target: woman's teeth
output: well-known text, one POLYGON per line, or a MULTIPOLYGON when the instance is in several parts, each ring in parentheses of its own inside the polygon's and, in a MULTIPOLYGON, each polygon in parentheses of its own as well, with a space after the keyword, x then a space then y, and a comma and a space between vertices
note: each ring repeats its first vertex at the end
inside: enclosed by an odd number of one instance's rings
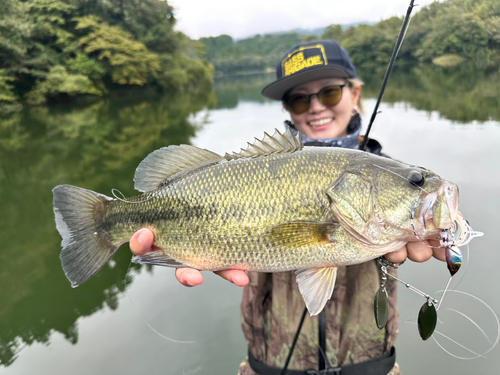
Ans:
POLYGON ((332 121, 334 119, 330 118, 325 118, 318 120, 309 122, 309 125, 313 127, 321 126, 326 124, 332 121))

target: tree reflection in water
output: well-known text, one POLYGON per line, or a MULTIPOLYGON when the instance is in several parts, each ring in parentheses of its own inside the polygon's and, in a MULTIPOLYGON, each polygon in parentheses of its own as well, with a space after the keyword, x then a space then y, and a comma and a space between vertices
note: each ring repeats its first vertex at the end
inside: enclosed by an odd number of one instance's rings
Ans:
MULTIPOLYGON (((189 143, 200 125, 192 123, 192 115, 205 108, 235 108, 240 101, 266 102, 260 93, 263 86, 272 80, 273 74, 221 79, 216 84, 217 99, 214 92, 199 96, 182 95, 144 98, 122 98, 52 107, 33 108, 0 121, 0 242, 2 246, 0 257, 0 362, 5 367, 13 362, 20 349, 35 342, 48 343, 52 332, 61 332, 71 344, 78 341, 77 319, 91 315, 107 306, 111 309, 117 309, 119 296, 133 280, 139 266, 132 265, 129 272, 130 256, 129 251, 118 251, 106 267, 89 281, 77 289, 71 288, 62 271, 59 260, 60 238, 54 226, 51 189, 58 184, 71 184, 104 193, 118 187, 126 197, 135 194, 132 180, 136 166, 151 151, 170 144, 189 143)), ((500 81, 498 71, 488 73, 466 65, 453 69, 446 69, 428 66, 415 68, 410 72, 395 71, 388 84, 384 99, 386 103, 404 102, 419 110, 436 111, 443 117, 465 124, 475 121, 500 120, 500 81)), ((359 75, 365 82, 364 97, 377 97, 383 75, 360 71, 359 75)))

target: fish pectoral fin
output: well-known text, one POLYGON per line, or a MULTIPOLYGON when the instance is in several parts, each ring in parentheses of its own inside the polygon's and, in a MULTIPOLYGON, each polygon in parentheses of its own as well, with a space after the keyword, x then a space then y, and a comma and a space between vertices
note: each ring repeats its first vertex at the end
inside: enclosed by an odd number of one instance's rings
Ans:
POLYGON ((181 267, 187 267, 187 265, 172 258, 167 255, 161 250, 158 250, 150 252, 140 256, 132 256, 132 262, 138 264, 148 264, 161 266, 178 268, 181 267))
POLYGON ((319 314, 323 309, 327 301, 331 298, 334 288, 337 272, 337 267, 314 267, 316 268, 301 269, 296 271, 296 279, 307 308, 311 316, 319 314))
POLYGON ((333 242, 329 235, 339 225, 334 222, 325 222, 301 220, 299 221, 293 221, 278 225, 268 230, 265 234, 273 242, 275 246, 284 247, 295 247, 293 248, 323 244, 328 244, 333 242))

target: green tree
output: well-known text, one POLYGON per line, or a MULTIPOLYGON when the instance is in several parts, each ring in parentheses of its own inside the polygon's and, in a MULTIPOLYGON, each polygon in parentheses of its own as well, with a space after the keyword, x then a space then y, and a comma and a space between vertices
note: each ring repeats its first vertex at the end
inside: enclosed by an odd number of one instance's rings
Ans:
POLYGON ((157 77, 157 74, 160 69, 160 61, 157 54, 150 52, 143 43, 136 41, 131 34, 123 30, 117 26, 110 26, 102 23, 98 17, 92 16, 88 16, 74 19, 77 23, 76 29, 90 29, 89 33, 79 39, 79 43, 87 55, 94 56, 108 64, 113 82, 121 84, 143 85, 147 83, 150 76, 157 77))
POLYGON ((102 95, 102 92, 96 88, 87 76, 80 74, 69 74, 64 66, 54 66, 50 71, 45 80, 38 82, 34 89, 28 93, 27 98, 28 103, 36 105, 45 103, 48 98, 65 94, 69 96, 74 96, 80 94, 85 94, 102 95))
POLYGON ((342 43, 343 37, 343 30, 342 25, 338 24, 333 24, 328 26, 324 29, 324 30, 321 36, 322 39, 332 39, 338 42, 338 43, 342 43))

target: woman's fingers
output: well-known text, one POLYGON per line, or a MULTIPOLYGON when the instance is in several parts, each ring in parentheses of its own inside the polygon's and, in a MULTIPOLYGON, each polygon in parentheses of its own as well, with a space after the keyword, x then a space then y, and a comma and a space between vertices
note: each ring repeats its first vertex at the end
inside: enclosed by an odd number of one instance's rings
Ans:
POLYGON ((424 241, 422 242, 410 242, 407 244, 408 258, 415 262, 424 262, 428 260, 432 257, 433 253, 433 249, 429 245, 428 241, 424 241))
MULTIPOLYGON (((176 277, 179 282, 183 285, 188 287, 192 287, 201 284, 203 281, 203 277, 200 271, 190 268, 177 268, 176 271, 176 277)), ((240 270, 223 270, 214 272, 216 274, 220 276, 230 282, 236 285, 241 287, 247 285, 249 281, 248 277, 244 271, 240 270)))
POLYGON ((435 257, 437 259, 441 261, 445 261, 445 253, 443 248, 438 248, 440 245, 438 240, 428 240, 430 241, 416 242, 410 242, 405 246, 397 251, 385 254, 385 258, 389 261, 395 263, 400 263, 404 261, 408 258, 413 261, 418 263, 428 261, 431 257, 435 257))
POLYGON ((433 257, 439 260, 444 262, 446 261, 445 248, 441 247, 440 246, 440 242, 437 240, 429 240, 430 245, 433 246, 433 257))
POLYGON ((238 270, 230 269, 228 270, 216 271, 215 274, 217 274, 228 281, 236 285, 241 287, 245 286, 249 283, 249 279, 247 274, 242 270, 238 270))
POLYGON ((400 249, 397 251, 385 254, 384 256, 389 262, 396 263, 401 263, 405 261, 407 257, 407 248, 405 245, 404 247, 400 249))
POLYGON ((191 287, 199 285, 203 282, 203 277, 200 271, 190 268, 177 268, 175 274, 178 281, 183 285, 189 287, 191 287))
MULTIPOLYGON (((153 232, 147 228, 143 228, 135 233, 130 240, 129 244, 132 252, 136 255, 143 255, 148 252, 158 249, 157 247, 153 246, 154 236, 153 232)), ((200 271, 188 267, 184 268, 180 268, 176 269, 176 278, 183 286, 192 287, 201 284, 203 281, 203 277, 200 271)), ((222 270, 215 273, 234 284, 238 286, 244 286, 248 284, 249 280, 245 272, 241 270, 222 270)))
POLYGON ((130 240, 129 245, 132 252, 136 255, 143 255, 149 251, 153 250, 154 233, 150 229, 144 228, 135 233, 130 240))

